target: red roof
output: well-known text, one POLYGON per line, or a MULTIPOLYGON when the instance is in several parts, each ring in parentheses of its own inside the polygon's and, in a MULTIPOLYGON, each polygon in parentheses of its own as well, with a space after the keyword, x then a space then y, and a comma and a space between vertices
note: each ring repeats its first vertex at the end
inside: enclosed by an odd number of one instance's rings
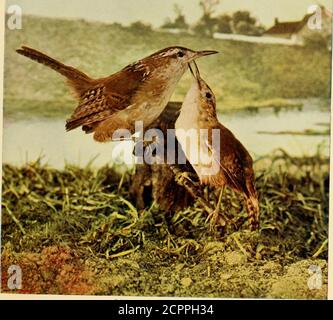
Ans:
POLYGON ((275 25, 264 32, 266 34, 286 34, 295 33, 302 29, 307 22, 309 18, 310 18, 312 14, 307 14, 301 21, 291 22, 276 22, 275 25))

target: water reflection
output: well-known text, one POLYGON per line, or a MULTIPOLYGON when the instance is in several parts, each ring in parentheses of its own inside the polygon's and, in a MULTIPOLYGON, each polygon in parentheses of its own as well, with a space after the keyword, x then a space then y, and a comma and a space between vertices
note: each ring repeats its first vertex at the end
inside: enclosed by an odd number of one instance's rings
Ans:
MULTIPOLYGON (((322 152, 329 155, 329 136, 314 136, 283 134, 269 135, 259 134, 260 131, 278 132, 287 131, 323 130, 323 123, 329 123, 330 119, 329 109, 323 108, 319 100, 306 100, 302 108, 283 109, 269 108, 262 109, 254 108, 246 110, 218 114, 220 121, 231 130, 246 147, 255 158, 267 154, 278 148, 283 148, 290 154, 299 156, 317 153, 318 145, 322 145, 322 152)), ((102 144, 94 142, 91 135, 86 135, 80 130, 65 132, 63 120, 51 120, 39 119, 19 121, 13 121, 4 119, 3 162, 19 165, 31 160, 35 160, 43 155, 43 161, 54 167, 59 168, 63 167, 66 162, 84 167, 93 159, 93 166, 100 166, 114 161, 111 156, 113 148, 120 143, 115 142, 102 144)), ((134 145, 130 142, 121 142, 122 149, 126 152, 131 152, 134 145)))

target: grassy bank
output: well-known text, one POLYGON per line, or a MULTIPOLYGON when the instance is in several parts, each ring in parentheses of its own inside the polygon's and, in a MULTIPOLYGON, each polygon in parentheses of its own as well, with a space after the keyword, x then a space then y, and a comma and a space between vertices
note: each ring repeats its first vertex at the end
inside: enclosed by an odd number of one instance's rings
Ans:
MULTIPOLYGON (((23 116, 27 115, 58 116, 65 117, 74 109, 75 103, 61 77, 53 71, 28 60, 16 54, 15 50, 23 44, 33 47, 45 52, 67 64, 74 66, 94 77, 99 77, 109 75, 128 64, 161 48, 173 45, 181 45, 196 49, 214 49, 220 51, 219 55, 201 59, 199 63, 203 75, 216 94, 220 110, 249 107, 282 106, 289 106, 292 98, 320 97, 328 98, 330 88, 330 56, 329 52, 307 48, 217 40, 188 35, 180 35, 161 33, 153 31, 144 33, 115 24, 92 23, 81 20, 65 20, 24 16, 24 25, 22 30, 6 31, 5 59, 5 116, 23 116)), ((172 100, 181 101, 188 89, 191 78, 187 73, 180 83, 172 100)))
MULTIPOLYGON (((2 265, 4 271, 12 263, 20 265, 24 273, 22 293, 58 293, 132 295, 234 297, 325 298, 327 289, 328 194, 328 159, 318 155, 313 157, 297 158, 290 157, 282 151, 278 151, 268 158, 263 158, 256 163, 257 185, 260 194, 261 214, 261 229, 259 233, 247 231, 246 215, 240 198, 232 192, 226 191, 223 203, 224 212, 232 222, 228 226, 211 232, 206 221, 207 214, 195 202, 192 207, 176 213, 162 212, 154 203, 140 212, 136 209, 128 192, 131 181, 131 173, 120 176, 114 169, 106 167, 96 170, 68 167, 62 171, 41 166, 36 162, 19 168, 4 164, 2 216, 2 265), (309 265, 318 265, 323 271, 323 287, 317 290, 308 290, 309 265)), ((6 288, 6 272, 2 273, 2 288, 6 288)))

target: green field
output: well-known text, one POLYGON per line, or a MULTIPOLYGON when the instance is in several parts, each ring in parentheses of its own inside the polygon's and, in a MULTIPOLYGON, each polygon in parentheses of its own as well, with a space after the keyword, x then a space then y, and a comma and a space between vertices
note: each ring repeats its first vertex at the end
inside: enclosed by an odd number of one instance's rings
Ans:
MULTIPOLYGON (((276 45, 256 44, 217 40, 188 35, 179 35, 163 33, 155 31, 142 32, 115 24, 105 24, 80 20, 65 20, 28 16, 24 16, 22 30, 7 31, 5 49, 5 116, 25 117, 26 113, 32 115, 65 117, 70 114, 76 104, 62 78, 53 71, 47 68, 18 55, 14 50, 24 44, 43 51, 65 63, 78 68, 95 78, 109 75, 132 62, 164 47, 175 45, 180 45, 195 49, 217 49, 221 54, 201 59, 199 63, 203 75, 214 91, 218 100, 218 109, 223 110, 237 108, 274 106, 281 107, 291 105, 290 99, 312 97, 328 98, 330 90, 330 53, 324 50, 276 45)), ((181 101, 189 87, 191 76, 187 73, 177 87, 173 100, 181 101)))

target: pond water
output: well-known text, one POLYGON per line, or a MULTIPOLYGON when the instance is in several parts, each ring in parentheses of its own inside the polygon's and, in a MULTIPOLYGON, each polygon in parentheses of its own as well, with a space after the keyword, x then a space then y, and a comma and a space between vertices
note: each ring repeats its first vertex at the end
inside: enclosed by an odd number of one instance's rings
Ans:
MULTIPOLYGON (((220 121, 231 130, 250 152, 254 158, 269 154, 275 149, 282 148, 292 155, 300 156, 315 154, 319 146, 324 154, 329 155, 329 135, 263 134, 259 132, 301 132, 305 130, 326 131, 330 122, 330 112, 328 106, 315 99, 303 101, 304 105, 301 109, 282 109, 278 112, 272 108, 264 108, 256 110, 245 110, 218 114, 220 121)), ((110 155, 115 146, 120 147, 130 154, 133 147, 131 142, 114 142, 101 144, 93 141, 92 135, 86 135, 80 129, 65 133, 64 120, 54 119, 55 120, 46 119, 14 120, 4 119, 3 149, 3 162, 20 165, 32 160, 42 157, 42 162, 56 168, 61 168, 67 163, 84 166, 91 162, 93 166, 100 166, 115 161, 110 155)))

